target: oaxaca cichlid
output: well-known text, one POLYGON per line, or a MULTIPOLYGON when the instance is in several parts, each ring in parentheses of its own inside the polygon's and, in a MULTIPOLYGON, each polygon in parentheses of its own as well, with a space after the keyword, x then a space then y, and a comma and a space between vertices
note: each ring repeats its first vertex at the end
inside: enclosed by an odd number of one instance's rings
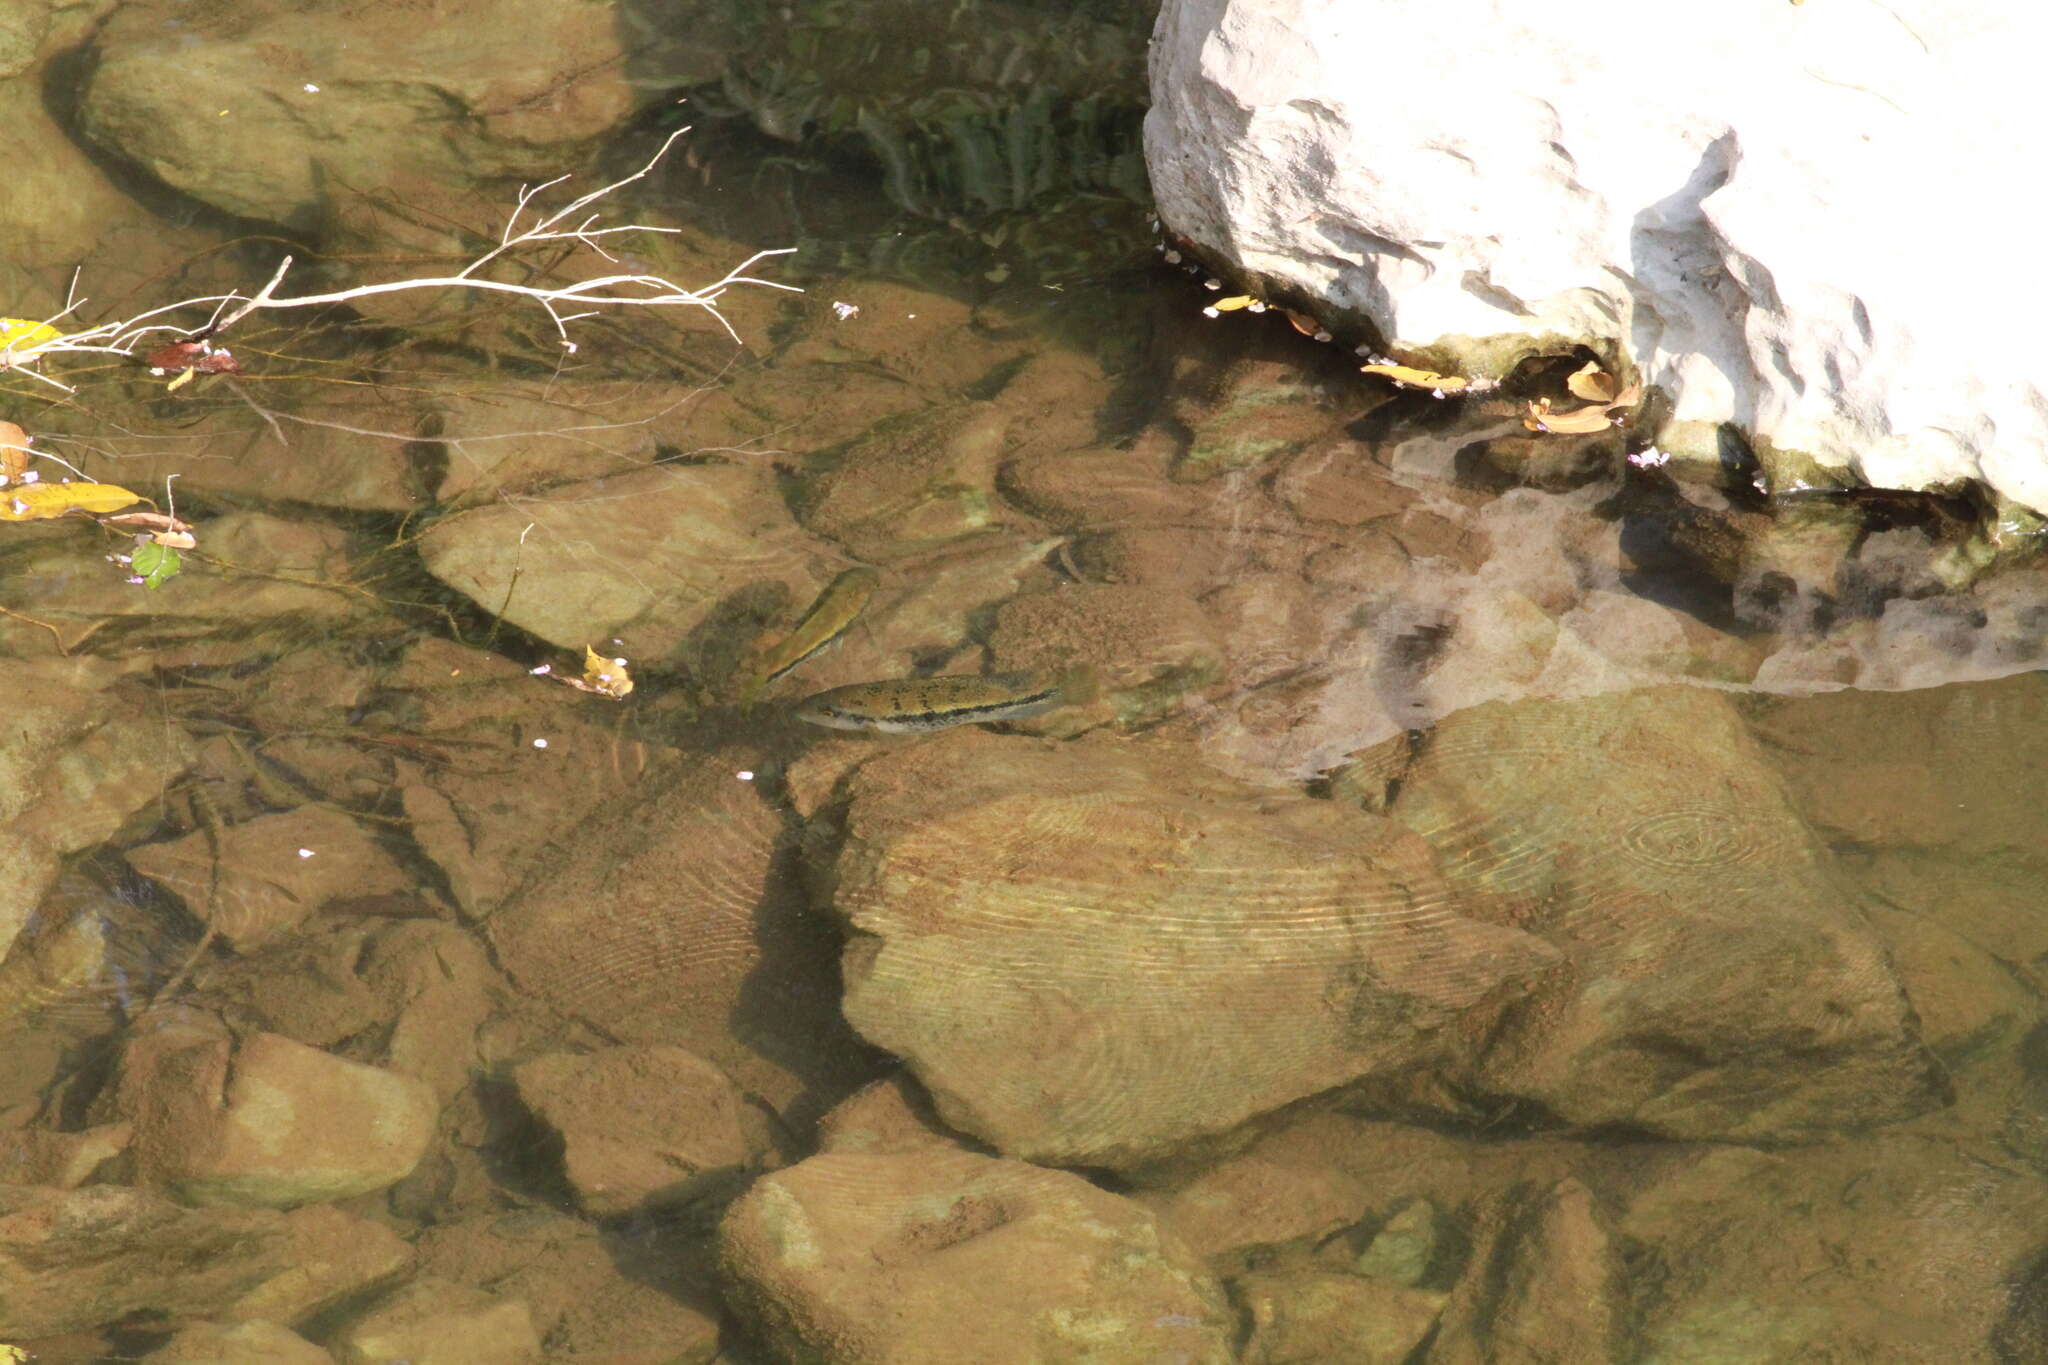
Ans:
POLYGON ((789 635, 765 654, 742 693, 742 701, 752 701, 766 687, 830 645, 852 625, 871 598, 879 582, 879 574, 872 568, 856 567, 842 572, 817 598, 789 635))
POLYGON ((878 681, 838 687, 807 698, 798 707, 797 716, 808 723, 838 729, 901 733, 927 732, 962 724, 1002 721, 1037 715, 1057 708, 1067 700, 1062 684, 1045 674, 1011 673, 994 675, 953 675, 878 681))

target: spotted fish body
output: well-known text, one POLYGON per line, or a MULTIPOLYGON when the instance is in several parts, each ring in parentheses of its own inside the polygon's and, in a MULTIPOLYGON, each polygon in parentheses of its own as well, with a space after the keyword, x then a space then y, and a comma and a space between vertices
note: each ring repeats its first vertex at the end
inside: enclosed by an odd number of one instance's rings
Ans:
POLYGON ((1061 684, 1041 674, 1014 673, 990 676, 958 675, 879 681, 834 688, 805 699, 796 714, 807 723, 838 729, 899 733, 923 733, 956 725, 1010 720, 1041 714, 1064 704, 1061 684))
POLYGON ((742 696, 749 702, 769 685, 824 649, 847 630, 865 607, 879 583, 879 574, 872 568, 856 567, 841 573, 818 597, 790 634, 765 655, 742 696))

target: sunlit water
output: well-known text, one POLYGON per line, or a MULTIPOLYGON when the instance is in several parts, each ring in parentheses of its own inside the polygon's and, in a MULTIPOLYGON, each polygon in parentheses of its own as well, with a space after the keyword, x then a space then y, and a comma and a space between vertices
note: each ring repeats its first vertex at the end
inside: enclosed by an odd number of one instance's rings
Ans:
MULTIPOLYGON (((8 761, 27 929, 5 961, 0 1124, 74 1134, 116 1120, 122 1050, 203 1013, 425 1081, 441 1116, 427 1155, 405 1179, 340 1205, 411 1244, 404 1275, 521 1298, 554 1359, 771 1359, 714 1269, 713 1227, 754 1172, 813 1154, 821 1115, 903 1063, 974 1147, 1077 1170, 1153 1211, 1230 1283, 1224 1336, 1254 1360, 1354 1359, 1338 1273, 1428 1315, 1411 1360, 1510 1359, 1505 1341, 1587 1341, 1587 1361, 2043 1359, 2034 1283, 2048 1143, 2037 977, 2048 949, 2037 778, 2048 752, 2048 584, 2025 564, 1955 587, 1963 528, 1934 503, 1772 502, 1629 462, 1622 438, 1534 436, 1510 407, 1392 393, 1272 311, 1203 314, 1223 291, 1172 263, 1113 166, 1017 207, 974 178, 959 206, 935 157, 877 167, 848 138, 777 143, 707 95, 703 122, 616 213, 683 229, 671 243, 619 247, 628 264, 710 278, 759 249, 798 247, 759 271, 804 293, 734 290, 735 347, 707 320, 593 319, 572 356, 513 303, 251 326, 233 338, 249 375, 171 393, 137 366, 73 366, 73 399, 11 375, 1 410, 87 474, 176 504, 199 543, 160 589, 129 583, 133 540, 70 521, 0 527, 0 644, 24 733, 8 761), (581 1187, 515 1071, 619 1045, 682 1047, 743 1095, 744 1167, 616 1208, 581 1187), (1068 705, 986 731, 849 735, 795 720, 803 696, 863 681, 1012 671, 1065 682, 1068 705), (836 643, 755 690, 759 659, 851 565, 878 570, 875 595, 836 643), (629 696, 580 690, 586 645, 630 670, 629 696), (1421 1206, 1431 1251, 1404 1271, 1388 1228, 1421 1206), (1321 1326, 1274 1327, 1308 1284, 1337 1295, 1321 1326), (1264 1160, 1279 1212, 1231 1185, 1234 1160, 1264 1160)), ((216 1291, 38 1343, 46 1360, 133 1359, 222 1305, 216 1291)), ((685 112, 649 119, 584 176, 631 171, 685 112)), ((251 287, 278 249, 258 240, 192 270, 251 287)), ((367 1300, 361 1289, 292 1321, 318 1341, 367 1300)), ((128 1153, 89 1179, 147 1183, 158 1158, 128 1153)), ((230 230, 186 210, 193 247, 230 230)))

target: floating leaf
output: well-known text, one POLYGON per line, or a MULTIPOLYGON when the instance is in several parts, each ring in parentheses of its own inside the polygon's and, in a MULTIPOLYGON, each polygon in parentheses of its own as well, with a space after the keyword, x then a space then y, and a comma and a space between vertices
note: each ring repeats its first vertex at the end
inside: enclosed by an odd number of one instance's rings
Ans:
POLYGON ((0 490, 0 521, 24 521, 56 518, 74 510, 96 513, 113 512, 139 501, 139 496, 119 486, 90 483, 39 483, 0 490))
POLYGON ((1588 434, 1607 430, 1615 423, 1607 407, 1591 407, 1560 414, 1551 411, 1550 400, 1546 398, 1530 402, 1523 424, 1528 430, 1557 434, 1588 434))
POLYGON ((62 338, 62 333, 49 324, 30 319, 0 318, 0 351, 11 349, 19 351, 31 350, 62 338))
POLYGON ((1218 299, 1209 306, 1220 312, 1234 311, 1246 308, 1256 301, 1253 295, 1242 295, 1218 299))
POLYGON ((188 341, 170 343, 150 353, 144 360, 154 375, 175 374, 166 389, 174 390, 192 379, 194 375, 219 373, 239 375, 244 372, 231 352, 224 348, 215 348, 206 340, 188 341))
POLYGON ((1410 388, 1454 392, 1467 388, 1473 382, 1465 377, 1447 376, 1428 370, 1388 363, 1373 363, 1361 367, 1362 372, 1380 375, 1403 387, 1410 388))
POLYGON ((160 542, 151 542, 138 547, 131 558, 130 567, 146 588, 154 590, 181 571, 181 557, 175 548, 160 542))
POLYGON ((1572 395, 1587 401, 1604 405, 1613 403, 1619 390, 1618 382, 1613 375, 1601 370, 1596 362, 1590 362, 1567 378, 1566 387, 1572 395))
POLYGON ((1314 337, 1322 330, 1315 319, 1305 314, 1290 309, 1281 309, 1291 326, 1302 335, 1314 337))
POLYGON ((0 482, 11 484, 18 480, 27 470, 31 454, 29 436, 19 425, 11 422, 0 421, 0 477, 0 482))
POLYGON ((587 645, 583 678, 559 677, 559 681, 576 689, 621 700, 633 691, 634 685, 624 659, 608 658, 597 654, 594 649, 587 645))
POLYGON ((161 513, 144 511, 113 514, 102 518, 103 524, 142 531, 156 544, 176 549, 191 549, 197 547, 191 525, 172 516, 161 513))

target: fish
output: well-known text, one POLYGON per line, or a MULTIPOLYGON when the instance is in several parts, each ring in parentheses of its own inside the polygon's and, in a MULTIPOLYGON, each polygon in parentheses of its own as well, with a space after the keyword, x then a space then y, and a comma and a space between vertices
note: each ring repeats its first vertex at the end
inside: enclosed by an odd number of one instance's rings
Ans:
POLYGON ((898 733, 924 733, 962 724, 1004 721, 1042 714, 1066 703, 1066 688, 1059 682, 1039 673, 1010 673, 994 675, 950 675, 865 682, 831 689, 806 698, 797 708, 797 718, 811 724, 837 729, 898 733))
POLYGON ((830 645, 850 627, 868 603, 880 581, 880 574, 872 568, 856 567, 842 572, 823 590, 789 635, 766 653, 742 694, 742 702, 753 701, 766 687, 830 645))

